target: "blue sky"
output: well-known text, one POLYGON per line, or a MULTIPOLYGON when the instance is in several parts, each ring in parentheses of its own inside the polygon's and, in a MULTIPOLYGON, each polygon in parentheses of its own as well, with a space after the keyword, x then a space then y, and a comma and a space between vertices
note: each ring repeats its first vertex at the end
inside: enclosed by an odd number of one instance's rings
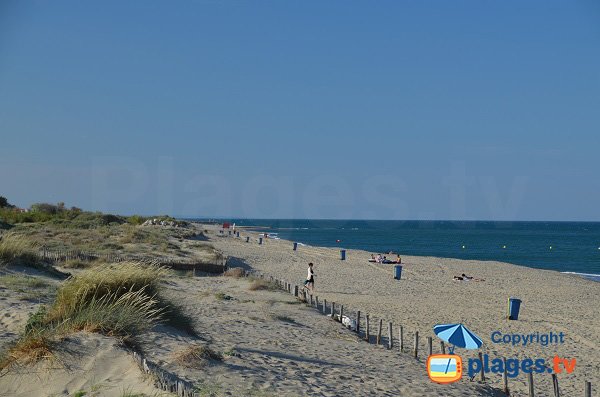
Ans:
POLYGON ((20 2, 7 0, 0 3, 0 193, 22 207, 38 201, 63 202, 88 209, 127 213, 246 217, 410 219, 600 220, 600 159, 600 3, 593 1, 384 1, 372 2, 218 1, 20 2))

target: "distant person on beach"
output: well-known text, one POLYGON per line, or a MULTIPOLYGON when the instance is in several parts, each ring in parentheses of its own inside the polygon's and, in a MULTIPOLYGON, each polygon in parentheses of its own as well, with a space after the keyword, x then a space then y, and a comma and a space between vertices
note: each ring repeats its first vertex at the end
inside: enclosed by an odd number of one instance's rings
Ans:
POLYGON ((304 288, 305 288, 312 292, 314 288, 314 277, 313 264, 311 261, 308 266, 307 274, 307 278, 304 283, 304 288))
POLYGON ((467 276, 467 275, 463 273, 461 276, 454 276, 453 279, 455 281, 486 281, 483 279, 478 279, 471 276, 467 276))
POLYGON ((398 253, 396 263, 401 264, 402 262, 401 263, 401 258, 399 254, 398 253))

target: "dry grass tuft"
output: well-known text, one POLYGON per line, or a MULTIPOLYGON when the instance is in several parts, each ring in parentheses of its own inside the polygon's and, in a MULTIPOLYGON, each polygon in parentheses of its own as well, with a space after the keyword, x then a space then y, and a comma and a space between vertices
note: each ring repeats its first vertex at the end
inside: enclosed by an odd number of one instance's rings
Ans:
POLYGON ((223 276, 229 277, 240 278, 245 276, 245 270, 240 267, 235 267, 229 269, 223 273, 223 276))
POLYGON ((49 339, 42 334, 32 333, 27 335, 27 337, 21 338, 0 360, 0 370, 4 370, 10 367, 27 365, 35 363, 43 359, 53 359, 55 356, 52 350, 52 345, 49 339))
POLYGON ((123 262, 110 266, 100 266, 86 270, 64 282, 58 291, 54 303, 47 309, 41 310, 30 317, 25 334, 10 350, 0 369, 27 358, 38 359, 46 357, 43 347, 49 347, 47 341, 59 339, 64 335, 81 330, 119 337, 126 343, 135 344, 139 335, 148 330, 157 323, 164 322, 194 334, 193 321, 176 306, 161 297, 160 293, 161 289, 160 282, 169 272, 160 266, 131 262, 123 262))
POLYGON ((39 258, 35 250, 35 245, 25 237, 10 233, 0 236, 0 266, 5 265, 20 265, 34 267, 38 264, 39 258))
POLYGON ((258 279, 256 280, 255 280, 250 284, 249 289, 253 291, 260 290, 265 290, 274 291, 278 289, 278 287, 276 283, 258 279))
POLYGON ((209 347, 205 345, 192 345, 173 354, 174 360, 181 366, 189 368, 200 368, 204 366, 207 361, 222 361, 224 356, 220 353, 213 350, 209 347))

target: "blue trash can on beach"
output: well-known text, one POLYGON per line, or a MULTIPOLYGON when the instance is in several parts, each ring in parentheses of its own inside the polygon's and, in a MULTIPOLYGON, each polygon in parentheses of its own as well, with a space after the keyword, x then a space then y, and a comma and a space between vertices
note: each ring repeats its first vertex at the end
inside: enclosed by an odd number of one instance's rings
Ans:
POLYGON ((293 244, 293 250, 296 251, 297 249, 298 244, 299 243, 295 242, 293 244))
POLYGON ((399 280, 401 279, 402 267, 401 265, 395 265, 394 268, 394 279, 399 280))
POLYGON ((250 239, 251 238, 247 236, 246 238, 246 242, 248 243, 250 239))
POLYGON ((519 312, 520 310, 521 300, 517 298, 510 297, 508 300, 508 319, 511 320, 518 320, 519 312))
POLYGON ((340 250, 340 256, 341 260, 345 260, 346 258, 346 250, 340 250))
POLYGON ((263 241, 263 238, 261 237, 259 237, 259 245, 262 245, 263 241))
POLYGON ((240 238, 238 237, 240 237, 240 232, 236 232, 236 237, 240 238))

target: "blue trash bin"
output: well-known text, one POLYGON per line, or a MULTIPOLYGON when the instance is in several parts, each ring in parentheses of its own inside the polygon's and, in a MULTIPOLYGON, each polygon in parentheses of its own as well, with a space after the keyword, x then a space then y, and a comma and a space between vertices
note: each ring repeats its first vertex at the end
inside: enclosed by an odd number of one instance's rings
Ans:
POLYGON ((394 279, 399 280, 401 279, 402 267, 401 265, 395 265, 394 268, 394 279))
POLYGON ((251 237, 246 237, 246 242, 249 242, 250 238, 251 237))
POLYGON ((295 242, 293 244, 293 250, 296 251, 297 249, 298 244, 299 243, 295 242))
POLYGON ((259 237, 259 245, 262 245, 263 241, 263 238, 261 237, 259 237))
POLYGON ((240 233, 238 232, 236 232, 236 237, 240 238, 238 237, 240 237, 240 233))
POLYGON ((340 254, 341 260, 345 260, 346 258, 346 250, 340 250, 340 254))
POLYGON ((511 296, 508 300, 508 319, 511 320, 518 320, 521 302, 522 302, 520 299, 512 297, 511 296))

